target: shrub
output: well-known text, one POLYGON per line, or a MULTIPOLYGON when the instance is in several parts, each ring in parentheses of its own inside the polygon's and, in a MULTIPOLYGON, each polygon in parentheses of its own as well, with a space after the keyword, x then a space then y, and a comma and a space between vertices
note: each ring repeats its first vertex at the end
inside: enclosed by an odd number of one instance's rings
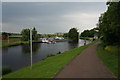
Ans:
POLYGON ((12 72, 11 68, 7 67, 2 67, 2 75, 8 74, 8 73, 12 72))
POLYGON ((55 56, 55 54, 50 54, 48 55, 46 56, 48 57, 55 56))

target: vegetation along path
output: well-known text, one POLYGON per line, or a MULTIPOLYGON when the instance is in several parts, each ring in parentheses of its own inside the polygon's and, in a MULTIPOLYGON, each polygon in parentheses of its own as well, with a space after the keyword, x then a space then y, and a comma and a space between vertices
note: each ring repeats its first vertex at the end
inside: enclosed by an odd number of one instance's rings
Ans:
POLYGON ((114 78, 114 77, 111 72, 108 71, 108 70, 99 59, 96 52, 96 48, 99 43, 100 42, 98 42, 94 44, 85 49, 83 52, 74 59, 58 73, 55 77, 56 78, 114 78))

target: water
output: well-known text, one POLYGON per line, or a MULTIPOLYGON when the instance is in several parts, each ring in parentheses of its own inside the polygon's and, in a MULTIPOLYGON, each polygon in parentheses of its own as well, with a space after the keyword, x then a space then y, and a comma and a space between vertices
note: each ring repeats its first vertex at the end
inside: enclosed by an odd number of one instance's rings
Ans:
MULTIPOLYGON (((4 66, 7 66, 11 68, 13 71, 17 70, 26 66, 29 66, 30 64, 30 45, 28 44, 26 45, 21 45, 12 47, 4 48, 2 50, 2 63, 3 61, 2 65, 4 66)), ((33 63, 37 62, 43 59, 49 54, 55 54, 59 52, 59 51, 62 52, 78 47, 84 45, 84 40, 81 40, 80 38, 79 43, 75 43, 63 42, 58 42, 55 44, 38 43, 33 43, 33 63)), ((90 41, 87 41, 87 43, 90 43, 90 41)))

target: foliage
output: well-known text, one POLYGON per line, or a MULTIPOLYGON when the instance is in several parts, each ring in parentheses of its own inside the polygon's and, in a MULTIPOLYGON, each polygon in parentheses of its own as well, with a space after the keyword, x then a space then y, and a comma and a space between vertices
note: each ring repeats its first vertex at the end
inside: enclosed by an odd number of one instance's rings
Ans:
MULTIPOLYGON (((22 36, 22 40, 25 41, 29 41, 30 39, 30 29, 23 29, 21 32, 22 36)), ((33 28, 32 33, 32 39, 34 40, 38 40, 39 34, 38 36, 37 32, 35 28, 33 28)))
POLYGON ((32 31, 32 39, 34 40, 38 40, 38 36, 40 35, 38 35, 36 30, 35 27, 34 27, 32 31))
POLYGON ((120 1, 118 2, 109 2, 107 3, 108 7, 108 9, 103 15, 102 13, 99 19, 99 25, 98 25, 100 29, 100 33, 103 38, 102 38, 105 43, 110 44, 116 44, 120 43, 120 39, 119 34, 120 36, 120 1))
POLYGON ((10 36, 11 34, 6 32, 2 32, 2 36, 10 36))
POLYGON ((40 34, 38 34, 38 38, 41 38, 43 36, 40 34))
POLYGON ((55 36, 60 37, 64 37, 62 35, 50 34, 42 34, 41 36, 42 38, 49 37, 57 37, 55 36))
POLYGON ((85 30, 81 33, 80 37, 95 37, 93 36, 98 34, 99 33, 95 30, 97 29, 96 28, 89 30, 85 30))
POLYGON ((71 28, 68 33, 68 38, 74 42, 78 42, 79 36, 79 34, 76 28, 71 28))
POLYGON ((30 67, 26 67, 15 72, 13 72, 2 77, 5 78, 53 78, 56 74, 57 73, 68 63, 77 55, 79 55, 84 49, 93 44, 92 42, 91 44, 85 45, 87 46, 82 46, 78 48, 73 49, 68 51, 66 51, 60 54, 58 54, 55 56, 49 57, 46 59, 42 61, 38 62, 34 64, 33 63, 33 68, 34 69, 30 70, 30 67))
POLYGON ((2 75, 8 74, 9 73, 13 71, 8 67, 2 67, 2 75))
POLYGON ((21 32, 22 36, 22 40, 25 41, 29 41, 30 39, 30 29, 23 29, 21 32))
POLYGON ((68 33, 64 33, 63 37, 66 38, 68 38, 68 33))

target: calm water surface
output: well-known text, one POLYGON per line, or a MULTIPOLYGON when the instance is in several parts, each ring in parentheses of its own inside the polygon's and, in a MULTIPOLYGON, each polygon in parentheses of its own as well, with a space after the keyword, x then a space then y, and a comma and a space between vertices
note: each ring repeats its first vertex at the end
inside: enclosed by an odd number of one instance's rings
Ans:
MULTIPOLYGON (((11 47, 6 48, 2 48, 2 63, 3 61, 2 65, 4 66, 7 66, 11 68, 13 71, 17 70, 26 66, 29 66, 30 64, 30 45, 28 44, 26 45, 22 45, 11 47)), ((84 40, 81 40, 80 38, 79 43, 75 43, 63 42, 58 42, 55 44, 38 43, 34 43, 33 46, 33 62, 37 62, 43 59, 49 54, 55 54, 59 52, 59 51, 62 52, 78 47, 84 45, 84 40)), ((87 43, 90 43, 90 41, 87 41, 87 43)))

